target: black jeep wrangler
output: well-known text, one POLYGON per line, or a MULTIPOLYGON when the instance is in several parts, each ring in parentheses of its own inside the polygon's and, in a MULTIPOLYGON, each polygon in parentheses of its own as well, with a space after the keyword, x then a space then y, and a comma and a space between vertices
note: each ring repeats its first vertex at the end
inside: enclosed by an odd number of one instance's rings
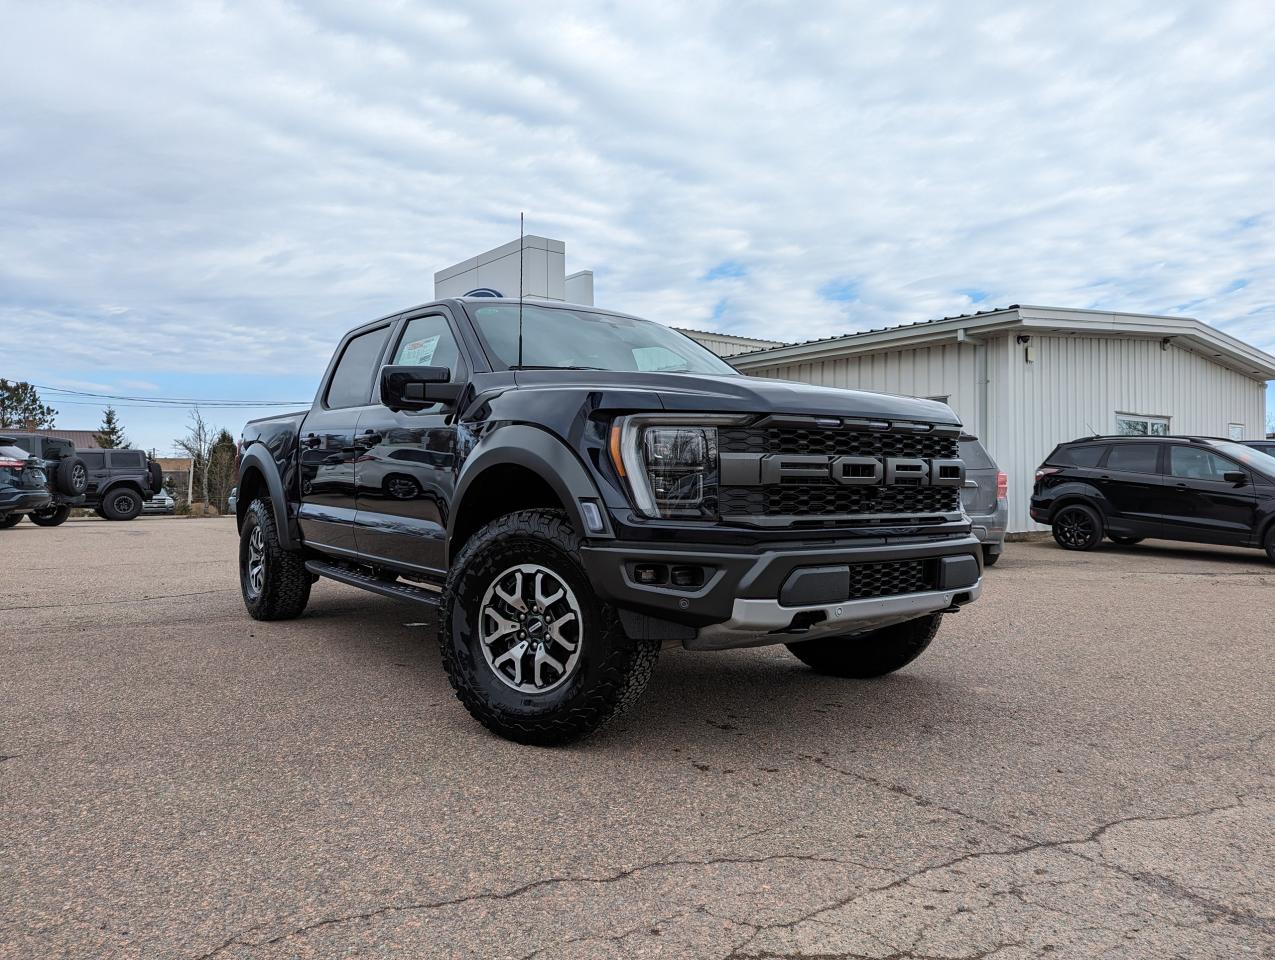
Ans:
POLYGON ((444 300, 365 324, 342 339, 310 410, 248 423, 240 444, 237 510, 241 588, 249 614, 261 621, 297 617, 318 576, 438 608, 443 665, 462 703, 478 721, 505 737, 528 743, 558 743, 592 732, 640 696, 662 645, 708 650, 781 643, 817 671, 847 677, 875 677, 899 669, 925 650, 946 614, 975 599, 981 590, 981 549, 960 506, 965 471, 957 452, 961 423, 944 403, 744 377, 695 342, 663 325, 587 307, 475 297, 444 300))

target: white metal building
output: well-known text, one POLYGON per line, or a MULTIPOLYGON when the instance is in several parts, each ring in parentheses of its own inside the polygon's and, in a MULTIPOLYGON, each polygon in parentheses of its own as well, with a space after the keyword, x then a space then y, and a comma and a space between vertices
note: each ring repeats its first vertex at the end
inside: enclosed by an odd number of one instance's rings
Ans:
MULTIPOLYGON (((1014 305, 1004 309, 776 347, 745 354, 722 352, 739 371, 752 375, 939 399, 949 402, 971 433, 978 435, 1010 480, 1010 532, 1044 529, 1029 519, 1027 510, 1036 467, 1057 443, 1094 433, 1178 433, 1250 439, 1264 436, 1267 379, 1275 379, 1275 357, 1194 319, 1014 305)), ((713 334, 697 338, 714 350, 713 334)))

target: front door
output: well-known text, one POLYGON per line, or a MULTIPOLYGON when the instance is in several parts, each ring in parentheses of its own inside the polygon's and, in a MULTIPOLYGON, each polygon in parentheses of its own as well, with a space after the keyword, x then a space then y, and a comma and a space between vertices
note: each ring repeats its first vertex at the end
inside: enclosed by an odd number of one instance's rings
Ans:
POLYGON ((392 324, 387 324, 359 333, 345 343, 322 396, 305 418, 300 431, 299 481, 301 485, 299 519, 305 541, 309 545, 338 554, 354 555, 355 483, 355 431, 360 417, 369 407, 373 383, 392 324))
POLYGON ((1169 449, 1168 472, 1164 489, 1164 535, 1172 539, 1201 542, 1245 545, 1250 541, 1256 519, 1257 501, 1252 474, 1239 463, 1203 446, 1173 444, 1169 449), (1242 485, 1224 479, 1225 473, 1244 473, 1247 479, 1242 485))
POLYGON ((1129 536, 1156 537, 1161 535, 1160 496, 1164 481, 1159 469, 1160 444, 1152 442, 1112 443, 1097 471, 1094 482, 1107 501, 1109 513, 1107 524, 1108 531, 1129 536))
MULTIPOLYGON (((356 540, 361 560, 424 572, 441 572, 445 567, 446 532, 455 479, 455 430, 453 412, 439 405, 419 411, 394 412, 378 404, 364 413, 355 436, 357 501, 356 540)), ((453 383, 467 380, 469 371, 449 316, 437 307, 432 312, 409 318, 386 362, 394 364, 449 367, 453 383)))

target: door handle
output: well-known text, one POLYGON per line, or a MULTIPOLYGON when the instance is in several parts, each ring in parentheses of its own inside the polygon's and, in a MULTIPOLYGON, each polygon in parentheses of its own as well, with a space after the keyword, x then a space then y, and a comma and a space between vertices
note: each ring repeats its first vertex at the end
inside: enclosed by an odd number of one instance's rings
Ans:
POLYGON ((314 448, 320 446, 322 442, 322 438, 318 435, 314 433, 310 433, 303 436, 302 443, 306 448, 314 448))

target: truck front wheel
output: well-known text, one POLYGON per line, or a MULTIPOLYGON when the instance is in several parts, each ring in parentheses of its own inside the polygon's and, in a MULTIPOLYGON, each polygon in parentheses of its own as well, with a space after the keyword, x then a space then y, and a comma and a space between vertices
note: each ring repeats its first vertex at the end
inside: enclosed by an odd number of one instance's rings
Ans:
POLYGON ((580 538, 562 511, 526 510, 501 517, 481 529, 466 544, 454 562, 446 584, 439 621, 439 636, 443 665, 460 701, 476 720, 500 736, 521 743, 549 746, 588 736, 629 707, 644 691, 658 656, 659 641, 629 639, 614 609, 595 596, 579 559, 580 538))
POLYGON ((799 659, 818 672, 840 677, 867 679, 881 676, 897 671, 917 658, 929 645, 938 629, 943 614, 937 613, 862 634, 834 636, 787 644, 788 649, 799 659))
POLYGON ((291 619, 301 615, 308 602, 312 581, 301 553, 284 549, 280 544, 273 512, 268 502, 259 499, 253 501, 246 510, 241 535, 239 558, 241 588, 246 608, 252 618, 263 621, 291 619))

